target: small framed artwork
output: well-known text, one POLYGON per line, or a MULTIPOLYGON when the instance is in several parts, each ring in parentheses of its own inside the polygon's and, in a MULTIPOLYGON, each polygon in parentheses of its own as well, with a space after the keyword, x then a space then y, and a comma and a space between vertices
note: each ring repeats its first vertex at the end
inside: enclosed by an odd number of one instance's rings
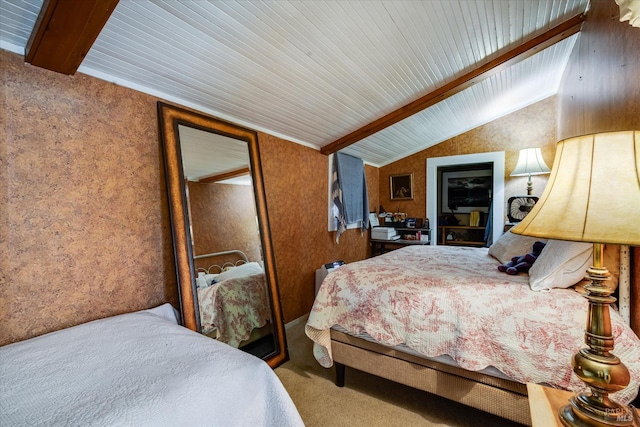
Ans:
POLYGON ((390 178, 391 200, 413 200, 413 174, 411 173, 409 174, 403 174, 391 175, 390 178))

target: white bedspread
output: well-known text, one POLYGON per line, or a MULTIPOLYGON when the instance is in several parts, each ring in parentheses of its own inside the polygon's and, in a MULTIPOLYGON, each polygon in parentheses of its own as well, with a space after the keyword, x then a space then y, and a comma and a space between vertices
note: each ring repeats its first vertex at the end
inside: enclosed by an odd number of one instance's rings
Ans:
POLYGON ((34 338, 29 340, 0 347, 0 425, 9 426, 226 426, 303 426, 302 421, 290 397, 273 371, 265 362, 251 355, 191 331, 171 321, 173 309, 167 304, 157 309, 115 316, 34 338))
MULTIPOLYGON (((387 345, 404 344, 421 354, 430 357, 449 355, 464 369, 476 371, 492 366, 518 382, 546 383, 555 387, 577 391, 586 388, 572 371, 571 360, 574 353, 583 347, 588 301, 572 289, 554 289, 549 292, 535 292, 530 289, 527 275, 511 276, 497 271, 498 262, 489 255, 486 248, 465 248, 449 246, 414 246, 401 249, 373 258, 346 265, 328 275, 320 288, 305 329, 306 333, 314 342, 314 355, 321 365, 327 367, 332 365, 330 327, 340 325, 352 334, 366 333, 375 340, 387 345)), ((640 340, 615 311, 611 310, 612 330, 615 340, 614 352, 631 372, 631 385, 623 391, 612 395, 613 399, 627 404, 636 396, 640 382, 640 340)))

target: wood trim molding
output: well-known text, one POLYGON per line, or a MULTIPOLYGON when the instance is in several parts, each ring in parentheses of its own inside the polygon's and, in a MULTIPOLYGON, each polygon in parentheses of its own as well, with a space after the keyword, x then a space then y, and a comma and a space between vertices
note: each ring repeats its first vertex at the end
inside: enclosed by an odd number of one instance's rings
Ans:
POLYGON ((522 61, 547 48, 579 32, 585 17, 583 13, 568 20, 496 58, 468 72, 464 75, 408 104, 323 147, 320 152, 326 155, 332 154, 382 130, 431 106, 466 89, 471 86, 517 63, 522 61))
POLYGON ((640 247, 632 247, 631 267, 631 286, 630 293, 631 299, 630 303, 631 311, 630 315, 631 315, 630 325, 634 332, 640 336, 640 247))
POLYGON ((25 61, 35 66, 68 75, 74 75, 78 68, 117 5, 119 0, 45 0, 25 49, 25 61))
POLYGON ((199 182, 203 183, 216 182, 224 180, 241 176, 248 175, 251 173, 250 168, 247 167, 219 174, 209 176, 199 179, 199 182))

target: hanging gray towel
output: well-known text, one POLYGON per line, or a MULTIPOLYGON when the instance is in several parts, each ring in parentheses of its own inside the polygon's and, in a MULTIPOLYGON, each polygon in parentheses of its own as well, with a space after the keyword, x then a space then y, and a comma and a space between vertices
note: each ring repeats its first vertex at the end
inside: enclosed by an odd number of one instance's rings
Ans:
POLYGON ((488 217, 485 229, 484 240, 486 242, 485 246, 488 247, 492 246, 493 240, 492 224, 493 220, 492 218, 493 214, 492 209, 493 209, 492 205, 492 201, 489 206, 489 210, 488 217))
POLYGON ((334 177, 332 185, 332 196, 338 210, 338 229, 336 233, 336 242, 339 242, 339 237, 346 229, 346 225, 358 221, 362 221, 362 230, 363 232, 368 228, 369 222, 368 196, 364 168, 364 163, 361 159, 342 153, 336 153, 334 156, 334 177))

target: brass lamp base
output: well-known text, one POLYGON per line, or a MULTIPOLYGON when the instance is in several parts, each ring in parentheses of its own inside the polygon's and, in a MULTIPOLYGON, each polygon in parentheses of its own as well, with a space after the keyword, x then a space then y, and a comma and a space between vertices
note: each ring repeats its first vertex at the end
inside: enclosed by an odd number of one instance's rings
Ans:
POLYGON ((630 382, 629 371, 619 358, 611 353, 614 347, 614 342, 611 325, 609 306, 616 299, 610 295, 614 292, 605 284, 611 275, 603 264, 603 245, 595 242, 593 253, 594 265, 587 270, 587 277, 593 282, 584 288, 588 291, 586 298, 590 302, 585 333, 585 342, 589 348, 580 349, 573 357, 572 364, 574 373, 591 389, 591 393, 581 393, 571 398, 568 405, 561 408, 558 415, 565 426, 578 427, 632 426, 633 414, 630 408, 611 401, 607 395, 624 389, 630 382))
POLYGON ((578 394, 570 399, 570 404, 560 408, 559 413, 560 419, 565 426, 572 427, 599 427, 622 426, 633 426, 633 414, 629 408, 610 401, 605 405, 586 394, 578 394))

